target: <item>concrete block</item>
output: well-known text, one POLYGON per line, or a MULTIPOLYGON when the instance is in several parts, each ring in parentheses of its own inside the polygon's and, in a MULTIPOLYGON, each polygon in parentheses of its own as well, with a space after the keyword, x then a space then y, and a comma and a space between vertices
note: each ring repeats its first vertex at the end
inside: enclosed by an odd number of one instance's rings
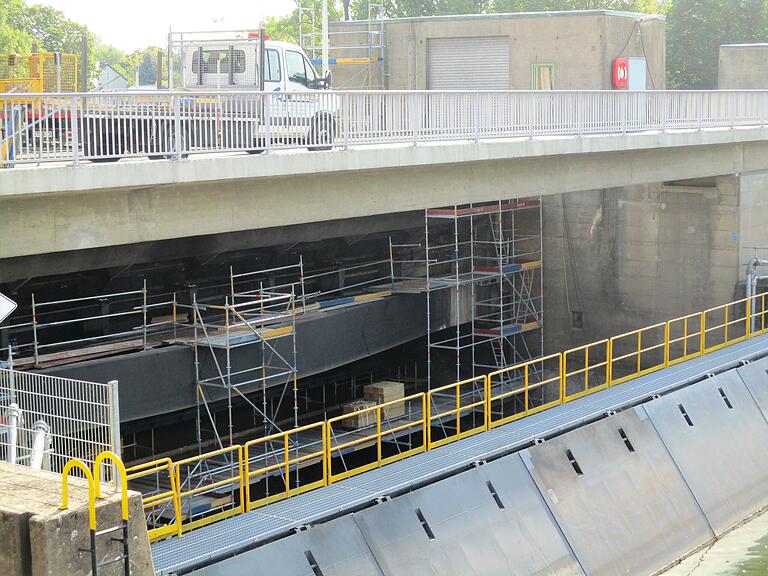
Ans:
MULTIPOLYGON (((79 549, 91 547, 88 522, 87 485, 83 479, 70 477, 70 501, 68 510, 60 510, 62 482, 59 474, 33 471, 26 467, 0 463, 0 574, 32 576, 87 576, 91 574, 90 554, 79 549)), ((138 492, 129 492, 129 545, 131 572, 134 576, 149 576, 154 574, 141 497, 138 492)), ((120 495, 106 485, 103 489, 103 499, 97 500, 97 531, 120 524, 120 495)), ((120 536, 120 532, 97 536, 97 560, 101 561, 118 556, 122 550, 122 544, 111 542, 109 538, 120 536)), ((99 569, 99 576, 117 576, 123 574, 122 561, 99 569)))

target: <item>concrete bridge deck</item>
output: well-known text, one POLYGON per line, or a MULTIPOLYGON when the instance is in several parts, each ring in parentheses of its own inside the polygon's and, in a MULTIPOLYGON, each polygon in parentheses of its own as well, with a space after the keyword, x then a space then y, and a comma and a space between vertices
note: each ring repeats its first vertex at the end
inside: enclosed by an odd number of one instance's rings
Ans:
POLYGON ((261 229, 275 229, 286 226, 413 211, 438 206, 497 200, 512 195, 522 197, 768 170, 768 128, 745 127, 580 136, 548 136, 468 142, 436 142, 416 146, 400 144, 322 152, 286 151, 260 156, 222 155, 175 161, 128 160, 108 165, 54 166, 31 169, 0 170, 0 259, 261 229))

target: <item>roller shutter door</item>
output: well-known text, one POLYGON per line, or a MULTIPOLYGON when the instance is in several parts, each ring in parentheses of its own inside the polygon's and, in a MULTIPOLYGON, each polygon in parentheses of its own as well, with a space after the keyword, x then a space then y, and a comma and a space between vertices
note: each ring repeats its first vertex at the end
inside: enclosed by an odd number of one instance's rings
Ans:
POLYGON ((438 38, 428 39, 427 52, 427 88, 434 90, 510 89, 509 72, 509 36, 496 37, 448 38, 438 38))

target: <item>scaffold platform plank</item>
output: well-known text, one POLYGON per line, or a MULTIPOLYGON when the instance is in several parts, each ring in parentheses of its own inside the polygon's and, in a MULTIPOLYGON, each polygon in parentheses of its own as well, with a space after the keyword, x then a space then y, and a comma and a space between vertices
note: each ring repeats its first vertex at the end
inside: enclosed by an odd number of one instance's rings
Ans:
POLYGON ((465 469, 475 462, 508 454, 529 445, 537 439, 550 437, 599 418, 610 411, 623 409, 643 402, 656 395, 674 390, 703 378, 708 374, 737 366, 742 360, 760 357, 768 353, 768 333, 702 356, 549 409, 497 428, 329 485, 187 533, 181 538, 173 537, 154 543, 152 549, 156 574, 169 574, 228 556, 266 541, 289 533, 299 526, 320 522, 370 504, 377 498, 399 494, 465 469))

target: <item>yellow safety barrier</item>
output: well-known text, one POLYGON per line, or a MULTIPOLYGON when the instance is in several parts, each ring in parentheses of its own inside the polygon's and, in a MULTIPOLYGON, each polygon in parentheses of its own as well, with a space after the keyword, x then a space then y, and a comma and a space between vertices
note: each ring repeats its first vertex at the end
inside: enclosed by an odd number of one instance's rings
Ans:
POLYGON ((328 484, 344 479, 427 450, 426 401, 426 394, 420 393, 329 419, 326 424, 327 466, 328 484), (375 456, 368 462, 355 465, 344 461, 344 453, 355 447, 375 447, 375 456), (391 437, 392 454, 384 454, 384 440, 391 437), (411 436, 419 431, 421 438, 415 445, 411 436), (340 464, 343 470, 337 473, 334 472, 334 463, 340 464), (344 421, 352 428, 342 432, 344 421), (350 425, 349 421, 354 419, 358 423, 350 425), (371 433, 366 432, 372 428, 376 430, 371 433))
POLYGON ((128 469, 129 478, 140 477, 141 473, 168 469, 172 477, 170 491, 144 498, 145 507, 174 500, 176 523, 149 532, 152 540, 174 533, 178 533, 334 482, 493 428, 652 372, 708 353, 753 336, 768 333, 768 312, 765 293, 752 297, 677 318, 555 354, 521 363, 495 372, 389 402, 248 442, 244 449, 238 445, 173 463, 167 458, 128 469), (231 509, 196 520, 184 517, 181 501, 229 484, 239 495, 231 509), (211 474, 211 480, 182 492, 181 466, 198 463, 225 453, 232 453, 233 469, 225 479, 215 479, 226 473, 211 474), (282 485, 277 493, 256 497, 257 488, 250 484, 277 475, 282 485), (320 463, 322 476, 304 484, 290 478, 299 476, 299 468, 320 463), (261 454, 257 453, 260 446, 276 446, 261 454))
POLYGON ((487 399, 487 379, 484 375, 469 379, 430 390, 427 394, 428 420, 427 430, 428 450, 469 436, 487 430, 488 422, 487 399), (440 436, 435 440, 434 435, 440 436), (468 419, 469 423, 462 420, 468 419))
POLYGON ((702 325, 703 313, 699 312, 684 316, 668 321, 666 331, 667 365, 670 366, 702 355, 703 351, 702 343, 703 337, 702 325))
POLYGON ((562 403, 562 354, 558 353, 512 366, 489 374, 488 392, 489 429, 541 411, 558 404, 562 403))
POLYGON ((244 486, 243 449, 241 445, 234 445, 207 453, 187 458, 175 463, 174 470, 176 485, 176 495, 178 499, 181 517, 181 531, 185 532, 242 513, 244 509, 244 486), (219 497, 222 502, 210 502, 198 508, 194 497, 201 494, 212 494, 219 497), (231 458, 231 463, 210 462, 211 459, 225 454, 231 458), (219 512, 210 513, 217 508, 225 508, 219 512), (193 487, 182 489, 188 483, 193 487), (217 489, 230 487, 222 491, 217 489), (232 499, 227 496, 228 491, 232 499))
POLYGON ((743 299, 734 302, 709 309, 702 313, 702 329, 703 333, 701 346, 705 354, 743 340, 749 336, 749 320, 750 316, 748 299, 743 299))
POLYGON ((157 460, 137 465, 127 469, 127 480, 131 481, 144 477, 167 472, 170 489, 143 496, 143 505, 145 512, 152 511, 171 502, 173 514, 171 522, 157 527, 151 527, 156 523, 155 519, 148 521, 148 533, 150 542, 172 534, 182 535, 180 505, 176 485, 173 461, 169 458, 164 458, 157 460))
POLYGON ((615 385, 660 369, 666 366, 668 349, 666 344, 667 332, 667 323, 663 322, 610 338, 610 372, 611 376, 610 385, 615 385))
POLYGON ((89 528, 92 532, 96 530, 96 514, 95 507, 96 491, 94 483, 94 478, 89 468, 80 460, 75 458, 67 462, 62 472, 62 503, 60 507, 61 510, 67 510, 69 505, 68 476, 74 467, 82 471, 88 484, 89 528))
POLYGON ((100 482, 101 464, 107 460, 111 461, 117 469, 119 476, 121 499, 121 506, 122 520, 128 521, 128 506, 127 483, 127 476, 125 466, 119 457, 111 451, 104 451, 98 455, 94 461, 94 476, 95 496, 96 500, 101 498, 101 486, 100 482))
POLYGON ((610 341, 606 339, 571 349, 563 353, 563 384, 562 397, 564 402, 568 402, 589 394, 609 387, 611 383, 610 370, 610 341))
POLYGON ((327 483, 326 458, 326 422, 318 422, 309 425, 249 441, 245 445, 245 478, 246 510, 249 511, 273 502, 320 487, 327 483), (310 482, 302 483, 300 476, 301 463, 320 463, 320 478, 310 482), (262 491, 264 495, 254 500, 252 496, 255 489, 251 481, 255 479, 263 483, 262 491), (276 493, 270 494, 269 480, 272 476, 277 476, 277 481, 280 488, 276 493), (258 453, 260 447, 264 452, 258 453))
POLYGON ((750 304, 750 317, 751 321, 749 329, 751 336, 762 334, 768 331, 768 308, 766 308, 766 297, 768 293, 763 293, 752 297, 750 304))

